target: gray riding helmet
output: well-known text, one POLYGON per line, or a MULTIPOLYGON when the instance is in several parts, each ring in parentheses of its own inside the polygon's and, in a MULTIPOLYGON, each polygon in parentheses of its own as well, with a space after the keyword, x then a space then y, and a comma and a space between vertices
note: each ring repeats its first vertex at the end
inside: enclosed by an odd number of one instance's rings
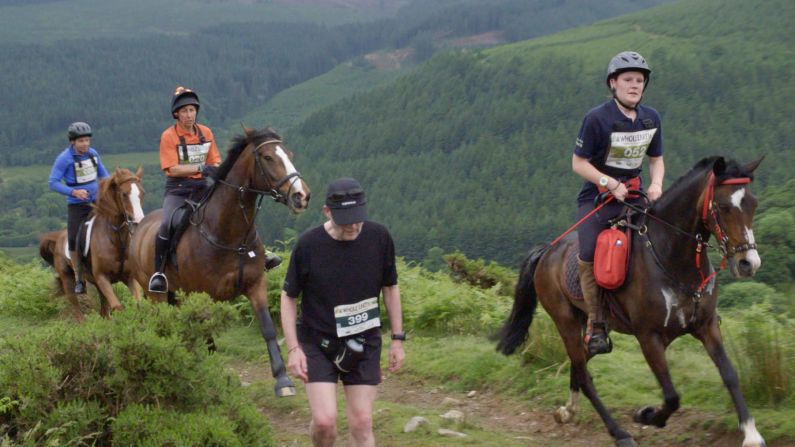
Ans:
POLYGON ((651 70, 645 60, 639 53, 632 51, 625 51, 618 54, 611 59, 608 65, 607 71, 606 82, 608 88, 610 87, 609 80, 614 77, 623 72, 630 71, 638 71, 644 73, 646 87, 648 85, 650 78, 651 70))
POLYGON ((91 128, 86 122, 75 122, 70 124, 68 128, 68 135, 69 141, 73 141, 81 137, 87 136, 92 137, 92 132, 91 128))

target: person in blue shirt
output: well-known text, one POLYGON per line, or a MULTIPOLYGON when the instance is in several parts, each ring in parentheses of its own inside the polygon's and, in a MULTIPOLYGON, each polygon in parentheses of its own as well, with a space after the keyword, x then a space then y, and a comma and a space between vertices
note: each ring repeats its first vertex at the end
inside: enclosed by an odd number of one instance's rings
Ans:
POLYGON ((70 145, 59 154, 54 163, 49 178, 49 185, 50 189, 65 196, 68 207, 67 231, 68 239, 68 248, 75 276, 75 294, 83 294, 86 290, 80 274, 80 265, 76 250, 76 237, 78 233, 80 224, 88 217, 92 209, 91 204, 95 202, 98 188, 98 180, 108 177, 108 173, 103 164, 96 150, 90 146, 92 133, 91 127, 87 123, 81 122, 73 122, 68 129, 68 136, 70 145))
POLYGON ((608 65, 606 83, 612 95, 611 99, 589 111, 582 123, 572 157, 572 170, 585 180, 578 197, 578 221, 594 209, 594 200, 599 193, 607 191, 616 199, 600 210, 599 214, 584 221, 578 228, 580 282, 588 312, 588 324, 585 341, 591 355, 610 352, 611 345, 598 287, 594 277, 593 263, 597 235, 608 226, 607 221, 623 211, 622 202, 640 200, 626 197, 629 189, 642 190, 640 176, 643 159, 648 155, 651 182, 646 192, 650 201, 655 201, 661 196, 664 171, 661 119, 657 111, 640 103, 650 78, 651 71, 645 59, 637 52, 625 51, 613 57, 608 65))

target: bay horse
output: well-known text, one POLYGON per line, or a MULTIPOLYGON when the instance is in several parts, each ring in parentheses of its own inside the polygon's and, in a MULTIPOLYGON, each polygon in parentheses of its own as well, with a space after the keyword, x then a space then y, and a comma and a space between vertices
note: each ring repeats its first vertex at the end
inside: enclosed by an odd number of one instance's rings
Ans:
MULTIPOLYGON (((268 309, 267 279, 264 274, 265 256, 263 244, 255 228, 255 220, 264 196, 269 196, 288 207, 295 215, 306 210, 310 197, 310 190, 292 163, 293 154, 284 147, 280 136, 271 129, 255 130, 244 128, 244 135, 235 137, 225 160, 213 177, 215 181, 190 218, 190 222, 176 246, 175 265, 169 261, 166 268, 169 293, 143 292, 154 301, 172 301, 176 290, 208 293, 215 301, 229 301, 242 294, 248 298, 258 319, 260 330, 266 342, 277 396, 295 395, 294 385, 287 375, 277 342, 275 328, 268 309)), ((162 213, 162 209, 149 213, 140 224, 132 241, 130 254, 135 276, 139 284, 145 285, 155 270, 154 251, 162 213)))
MULTIPOLYGON (((118 282, 125 283, 136 300, 141 300, 141 292, 137 282, 133 280, 130 264, 127 260, 128 247, 136 226, 144 217, 142 206, 145 192, 141 182, 143 170, 140 166, 134 175, 130 170, 117 168, 113 174, 99 182, 97 200, 89 217, 81 227, 89 226, 88 236, 91 240, 83 244, 88 250, 82 270, 83 279, 94 284, 99 292, 101 316, 109 317, 111 312, 124 308, 113 290, 112 284, 118 282)), ((48 232, 40 237, 40 255, 56 272, 59 289, 67 298, 72 306, 75 318, 80 322, 84 317, 74 291, 74 273, 67 249, 67 230, 48 232)))
MULTIPOLYGON (((634 421, 663 428, 670 415, 679 408, 680 397, 672 384, 664 351, 675 338, 689 334, 700 340, 715 365, 733 401, 744 436, 743 447, 758 447, 766 445, 756 428, 739 387, 737 375, 724 349, 716 306, 718 297, 715 270, 708 260, 706 251, 711 236, 715 236, 717 246, 729 264, 732 275, 739 278, 753 276, 761 264, 752 229, 752 222, 758 202, 748 187, 762 158, 746 165, 719 157, 710 157, 702 160, 670 187, 661 198, 648 209, 647 220, 632 237, 630 265, 626 282, 616 290, 607 293, 610 329, 636 336, 646 360, 662 389, 664 402, 661 407, 646 406, 634 413, 634 421)), ((497 350, 509 356, 526 340, 538 300, 555 323, 571 362, 569 401, 555 412, 555 419, 562 423, 568 422, 576 411, 580 389, 590 401, 618 447, 637 446, 632 436, 618 425, 600 399, 587 368, 589 357, 583 339, 587 316, 584 302, 575 298, 574 290, 579 290, 576 269, 578 246, 576 234, 572 233, 555 245, 548 244, 535 247, 524 261, 516 288, 512 311, 500 333, 497 350)))

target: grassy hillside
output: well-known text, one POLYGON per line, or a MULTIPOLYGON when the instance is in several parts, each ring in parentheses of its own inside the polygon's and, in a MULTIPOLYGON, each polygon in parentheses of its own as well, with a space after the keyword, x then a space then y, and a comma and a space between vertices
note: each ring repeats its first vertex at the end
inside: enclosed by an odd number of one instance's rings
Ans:
POLYGON ((170 0, 166 1, 150 0, 88 0, 16 1, 2 0, 0 4, 0 41, 4 43, 53 43, 67 39, 106 38, 137 38, 154 35, 169 36, 194 34, 198 29, 216 25, 255 22, 265 23, 282 22, 310 22, 325 23, 330 25, 374 19, 392 14, 403 1, 382 2, 382 6, 376 5, 344 8, 329 2, 317 2, 310 4, 299 2, 170 0))
MULTIPOLYGON (((462 51, 436 57, 423 68, 384 89, 344 101, 313 115, 290 135, 291 142, 301 148, 319 185, 338 175, 354 175, 364 182, 371 194, 371 214, 391 227, 400 253, 419 259, 436 244, 446 251, 456 250, 514 264, 532 244, 550 240, 573 222, 574 198, 581 183, 571 171, 571 152, 582 117, 591 108, 607 98, 603 77, 609 57, 624 49, 640 50, 654 69, 645 102, 659 110, 663 118, 667 185, 684 173, 699 159, 710 154, 723 154, 746 162, 766 154, 753 188, 759 194, 766 186, 791 178, 795 155, 789 134, 790 118, 795 112, 795 52, 789 42, 795 41, 795 3, 781 0, 750 5, 740 0, 704 0, 679 2, 559 34, 482 51, 462 51)), ((298 225, 315 223, 299 220, 298 225)))
MULTIPOLYGON (((299 124, 316 111, 352 95, 366 92, 376 87, 387 83, 408 72, 408 68, 380 70, 374 68, 361 58, 357 63, 347 62, 338 66, 324 74, 282 91, 264 104, 250 111, 242 118, 242 122, 252 126, 270 125, 281 132, 299 124)), ((240 126, 235 124, 230 131, 231 135, 240 132, 240 126)))
MULTIPOLYGON (((517 356, 505 357, 495 352, 494 343, 486 338, 499 327, 511 307, 511 298, 497 293, 498 288, 483 290, 452 281, 445 273, 433 273, 400 261, 399 268, 405 325, 410 335, 405 369, 396 376, 390 374, 385 387, 398 385, 390 394, 403 396, 395 404, 388 392, 378 400, 375 427, 380 444, 391 446, 462 445, 427 433, 401 434, 402 426, 410 417, 421 414, 438 426, 440 411, 419 405, 423 402, 441 403, 440 390, 460 396, 472 389, 496 404, 486 418, 471 420, 460 428, 471 436, 467 445, 587 445, 573 442, 607 442, 600 421, 583 397, 575 426, 563 427, 552 424, 549 413, 568 398, 568 363, 553 324, 542 310, 536 316, 529 341, 517 356), (497 429, 491 416, 519 417, 520 411, 550 420, 547 441, 538 438, 536 426, 519 424, 506 429, 497 429), (571 444, 559 439, 564 433, 573 438, 571 444)), ((0 383, 9 377, 8 371, 22 371, 52 359, 80 369, 96 352, 99 364, 115 364, 123 354, 146 356, 145 352, 107 350, 105 344, 126 346, 134 333, 138 344, 156 349, 168 349, 181 338, 192 340, 195 358, 212 364, 200 382, 222 383, 268 416, 278 445, 308 445, 306 434, 294 434, 296 425, 305 429, 308 419, 306 399, 300 386, 298 399, 274 400, 262 340, 245 299, 216 309, 194 295, 181 310, 135 305, 124 287, 115 286, 127 308, 107 323, 93 318, 80 327, 69 322, 64 299, 51 297, 49 269, 12 263, 0 254, 0 324, 9 329, 0 334, 0 361, 14 351, 18 362, 0 362, 0 383), (212 327, 227 327, 217 338, 218 354, 209 358, 195 346, 212 327), (53 358, 52 353, 64 347, 79 346, 86 338, 91 341, 80 354, 53 358), (50 336, 47 354, 36 351, 36 344, 50 336), (229 309, 234 309, 241 319, 230 323, 229 309), (202 324, 182 325, 201 317, 202 324), (155 326, 168 335, 152 333, 155 326), (180 336, 168 336, 177 327, 180 336), (212 323, 218 317, 224 324, 212 323)), ((742 388, 758 427, 772 447, 793 443, 795 390, 793 375, 795 346, 787 335, 795 323, 782 317, 773 318, 764 304, 724 311, 722 328, 730 355, 738 370, 742 388)), ((631 423, 627 427, 647 445, 685 445, 689 439, 699 445, 725 433, 737 433, 736 420, 729 397, 701 345, 688 336, 674 343, 668 353, 672 378, 682 397, 682 407, 666 429, 645 431, 631 423)), ((660 402, 660 391, 633 338, 617 335, 613 354, 595 359, 589 365, 602 399, 622 421, 633 409, 660 402)), ((160 384, 157 393, 168 395, 183 386, 177 381, 162 380, 161 371, 166 365, 152 358, 126 381, 112 369, 107 372, 114 379, 102 382, 103 372, 88 371, 81 381, 63 381, 56 408, 37 414, 25 410, 27 428, 40 418, 43 424, 39 437, 49 428, 75 421, 71 430, 49 430, 47 436, 60 438, 62 442, 90 433, 108 435, 84 423, 92 415, 56 410, 63 407, 61 395, 79 400, 90 383, 119 387, 151 376, 150 382, 160 384)), ((0 387, 0 398, 32 403, 42 401, 33 395, 45 381, 39 373, 10 391, 0 387)), ((285 268, 268 273, 272 312, 278 322, 278 292, 285 268)), ((47 367, 49 384, 61 385, 60 372, 47 367)), ((0 409, 0 434, 5 410, 17 415, 15 404, 0 409)), ((161 404, 178 414, 186 411, 185 406, 161 404)), ((199 430, 198 426, 171 426, 186 433, 199 430)), ((96 313, 96 302, 90 300, 83 302, 91 314, 96 313)))

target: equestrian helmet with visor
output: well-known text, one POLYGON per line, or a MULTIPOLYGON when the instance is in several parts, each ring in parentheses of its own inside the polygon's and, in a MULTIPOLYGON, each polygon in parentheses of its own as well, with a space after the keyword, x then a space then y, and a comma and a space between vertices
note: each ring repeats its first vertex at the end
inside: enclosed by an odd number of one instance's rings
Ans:
POLYGON ((176 88, 176 89, 172 97, 171 106, 171 110, 173 118, 177 118, 177 111, 183 107, 190 105, 195 105, 198 114, 200 107, 198 95, 190 89, 180 86, 176 88))
POLYGON ((650 78, 651 70, 643 57, 639 53, 632 51, 624 51, 614 56, 610 61, 607 68, 606 84, 610 89, 610 79, 615 77, 624 72, 631 71, 636 71, 644 73, 644 87, 648 85, 650 78))
POLYGON ((84 136, 92 137, 92 132, 91 128, 86 122, 75 122, 70 124, 68 128, 68 135, 69 141, 73 141, 81 137, 86 137, 84 136))

